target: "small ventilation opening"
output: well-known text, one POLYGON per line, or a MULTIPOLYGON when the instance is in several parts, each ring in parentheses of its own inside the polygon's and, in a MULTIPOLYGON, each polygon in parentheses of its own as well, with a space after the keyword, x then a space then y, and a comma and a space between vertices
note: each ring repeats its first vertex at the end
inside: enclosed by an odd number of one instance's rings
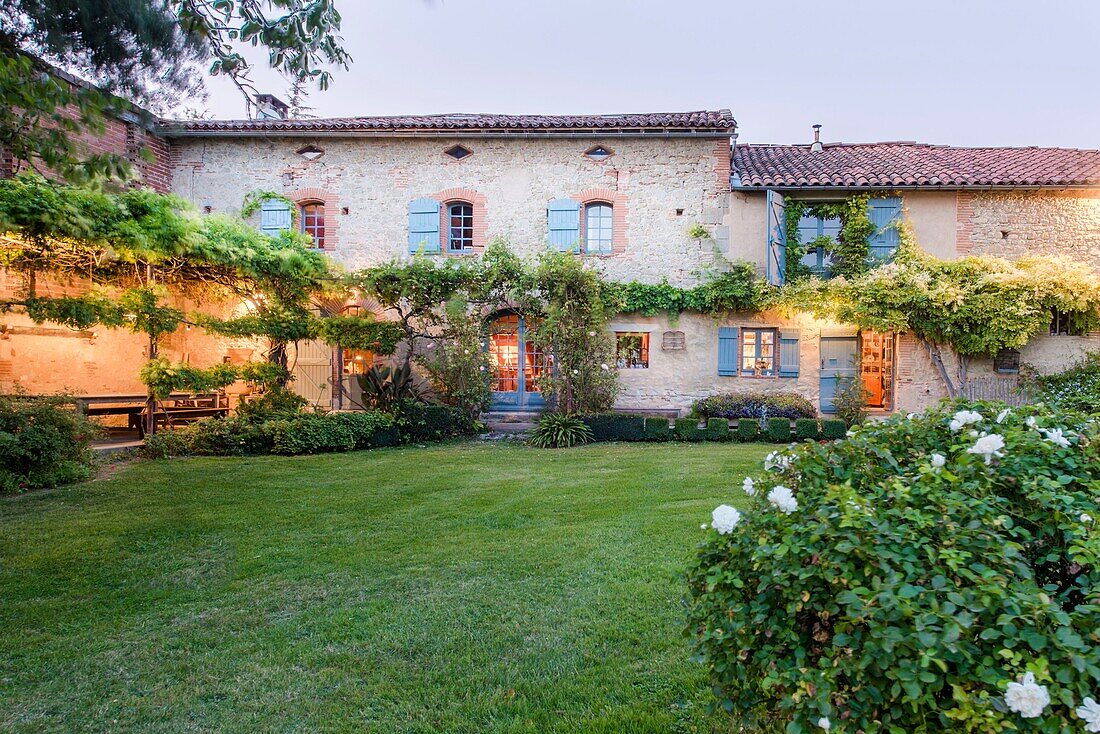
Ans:
POLYGON ((613 151, 603 146, 596 145, 585 152, 585 156, 594 161, 603 161, 613 155, 613 151))
POLYGON ((318 159, 324 155, 324 150, 317 146, 313 145, 307 145, 297 150, 296 153, 307 160, 313 161, 318 159))
POLYGON ((472 154, 472 151, 461 145, 456 145, 449 148, 444 153, 456 160, 461 160, 472 154))

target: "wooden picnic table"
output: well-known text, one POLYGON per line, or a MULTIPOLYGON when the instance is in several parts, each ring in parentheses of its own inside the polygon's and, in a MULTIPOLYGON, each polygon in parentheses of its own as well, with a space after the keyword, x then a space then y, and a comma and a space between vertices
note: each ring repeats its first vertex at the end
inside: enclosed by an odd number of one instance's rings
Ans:
MULTIPOLYGON (((158 402, 153 415, 154 426, 169 426, 189 423, 202 418, 227 415, 229 410, 228 401, 219 393, 190 394, 186 393, 174 393, 158 402)), ((126 415, 129 429, 136 429, 143 439, 146 433, 149 414, 146 394, 112 394, 84 395, 73 398, 77 411, 87 416, 126 415)))

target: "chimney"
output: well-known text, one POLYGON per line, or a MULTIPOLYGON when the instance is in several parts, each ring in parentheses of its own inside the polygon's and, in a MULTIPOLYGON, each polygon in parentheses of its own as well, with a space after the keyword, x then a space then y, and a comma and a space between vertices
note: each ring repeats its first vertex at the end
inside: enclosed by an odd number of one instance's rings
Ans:
POLYGON ((820 138, 820 132, 822 125, 820 124, 814 124, 812 127, 814 131, 814 140, 810 148, 811 152, 821 152, 823 148, 820 138))
POLYGON ((282 119, 287 119, 289 110, 289 105, 272 95, 268 94, 258 94, 255 99, 255 103, 257 107, 257 119, 261 120, 282 119))

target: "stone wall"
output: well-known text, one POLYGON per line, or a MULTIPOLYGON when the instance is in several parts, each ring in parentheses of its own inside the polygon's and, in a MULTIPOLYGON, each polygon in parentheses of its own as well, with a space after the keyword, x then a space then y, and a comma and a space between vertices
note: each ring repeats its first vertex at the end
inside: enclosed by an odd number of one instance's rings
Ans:
POLYGON ((173 141, 173 191, 212 211, 238 211, 245 194, 257 190, 271 190, 293 196, 305 189, 326 196, 326 224, 339 232, 332 256, 352 270, 408 254, 408 202, 419 197, 436 197, 449 190, 464 189, 484 198, 484 238, 505 237, 519 253, 534 255, 548 247, 547 204, 555 198, 584 198, 592 189, 610 193, 627 214, 613 255, 591 257, 609 277, 655 282, 665 277, 678 284, 692 283, 700 266, 714 261, 715 248, 726 249, 729 236, 725 215, 728 204, 729 140, 700 138, 546 139, 464 139, 459 137, 420 139, 394 138, 230 138, 180 139, 173 141), (611 157, 597 163, 583 154, 597 143, 615 151, 611 157), (309 162, 294 152, 309 143, 324 149, 324 156, 309 162), (444 154, 445 149, 460 143, 474 153, 458 161, 444 154), (711 231, 712 239, 694 240, 686 232, 697 222, 711 231))

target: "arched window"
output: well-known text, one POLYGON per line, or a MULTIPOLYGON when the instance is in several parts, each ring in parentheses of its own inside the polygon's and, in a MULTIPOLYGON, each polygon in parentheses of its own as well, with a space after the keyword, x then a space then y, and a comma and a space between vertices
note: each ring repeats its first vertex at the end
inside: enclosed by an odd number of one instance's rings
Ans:
POLYGON ((301 232, 309 234, 313 241, 313 246, 319 249, 325 249, 325 208, 322 202, 308 202, 300 205, 301 232))
POLYGON ((447 205, 448 221, 447 243, 449 252, 462 252, 471 250, 473 246, 473 206, 467 202, 457 201, 447 205))
POLYGON ((606 202, 592 202, 585 205, 585 252, 590 253, 610 253, 612 249, 613 227, 613 209, 611 204, 606 202))

